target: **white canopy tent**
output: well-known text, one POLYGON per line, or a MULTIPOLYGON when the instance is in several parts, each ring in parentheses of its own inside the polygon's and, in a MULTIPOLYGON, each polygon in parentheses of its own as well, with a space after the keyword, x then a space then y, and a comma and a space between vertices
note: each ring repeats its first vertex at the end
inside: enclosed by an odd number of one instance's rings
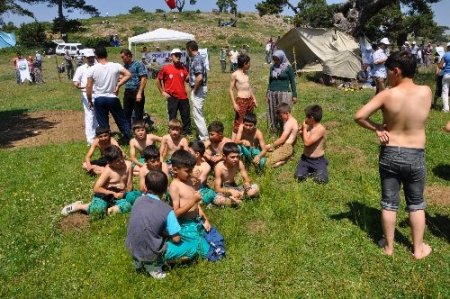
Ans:
POLYGON ((163 28, 159 28, 159 29, 131 37, 128 39, 129 45, 129 49, 132 50, 132 44, 144 43, 159 42, 187 41, 191 40, 195 40, 195 36, 191 34, 174 30, 167 29, 163 28))

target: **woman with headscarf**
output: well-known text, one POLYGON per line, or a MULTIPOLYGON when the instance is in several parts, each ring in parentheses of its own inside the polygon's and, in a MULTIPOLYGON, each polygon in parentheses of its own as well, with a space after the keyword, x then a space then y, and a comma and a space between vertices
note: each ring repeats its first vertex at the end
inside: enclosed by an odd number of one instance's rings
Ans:
POLYGON ((268 106, 268 120, 269 130, 274 133, 282 132, 282 124, 277 114, 277 108, 280 103, 287 103, 290 107, 297 102, 297 95, 295 78, 295 74, 293 69, 282 50, 276 50, 272 56, 273 64, 270 69, 268 90, 267 94, 268 106))

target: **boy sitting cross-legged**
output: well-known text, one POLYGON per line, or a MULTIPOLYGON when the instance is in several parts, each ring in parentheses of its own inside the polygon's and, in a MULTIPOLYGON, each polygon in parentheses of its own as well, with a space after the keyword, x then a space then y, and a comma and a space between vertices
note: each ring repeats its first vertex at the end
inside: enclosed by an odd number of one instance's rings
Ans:
POLYGON ((104 156, 107 161, 107 165, 95 184, 93 189, 94 193, 91 203, 83 204, 80 200, 64 207, 60 213, 65 216, 71 213, 79 211, 83 211, 89 214, 106 214, 124 213, 129 212, 134 201, 142 192, 136 191, 132 191, 132 175, 131 162, 124 159, 121 149, 118 146, 112 145, 104 149, 104 156))
POLYGON ((169 170, 168 166, 166 162, 161 162, 160 153, 157 147, 153 144, 146 147, 143 152, 145 163, 139 170, 139 187, 140 191, 145 192, 145 178, 148 172, 152 170, 158 170, 163 172, 169 179, 169 170))
POLYGON ((299 129, 297 121, 291 114, 289 104, 285 103, 281 103, 277 108, 277 112, 280 118, 283 123, 283 130, 281 135, 276 141, 271 144, 266 145, 269 152, 273 152, 268 156, 268 164, 273 167, 277 167, 287 162, 293 154, 294 150, 293 146, 294 147, 299 129))
POLYGON ((197 160, 192 154, 185 150, 180 149, 174 152, 171 159, 172 165, 172 174, 174 178, 169 188, 169 192, 173 207, 175 213, 181 226, 180 235, 184 246, 179 251, 175 250, 171 251, 170 257, 166 254, 167 259, 175 260, 183 257, 192 258, 199 256, 205 258, 207 257, 210 246, 205 238, 206 232, 210 230, 211 226, 202 209, 199 204, 201 197, 200 193, 195 190, 192 180, 192 172, 197 160), (186 247, 190 248, 190 246, 195 249, 186 253, 186 247))
POLYGON ((242 161, 240 160, 239 149, 238 145, 232 142, 228 142, 223 147, 223 154, 224 160, 217 164, 214 170, 215 176, 214 187, 216 192, 218 193, 214 202, 216 204, 223 205, 240 204, 245 197, 255 197, 259 196, 259 186, 256 184, 252 184, 247 172, 242 161), (238 186, 235 181, 235 178, 238 172, 240 173, 244 182, 242 186, 238 186))
POLYGON ((224 144, 228 142, 232 142, 232 140, 228 138, 223 136, 224 130, 224 126, 222 122, 218 121, 214 121, 208 126, 209 140, 205 141, 205 147, 206 149, 204 157, 208 163, 213 166, 217 163, 223 159, 222 150, 224 144))
POLYGON ((170 120, 168 125, 169 127, 169 134, 164 135, 162 138, 160 151, 161 155, 161 161, 166 161, 167 155, 171 156, 176 150, 181 149, 186 149, 187 151, 188 145, 188 140, 181 135, 181 122, 177 119, 170 120))
POLYGON ((156 142, 161 142, 162 138, 153 134, 147 134, 144 121, 137 121, 133 123, 132 131, 133 129, 134 138, 131 139, 129 143, 130 151, 130 159, 134 164, 133 170, 137 175, 139 172, 139 170, 145 163, 143 156, 143 152, 146 147, 155 143, 156 142), (142 157, 138 159, 136 154, 138 151, 141 156, 142 157))
POLYGON ((119 146, 118 142, 114 139, 111 135, 110 129, 106 127, 97 127, 95 131, 96 136, 85 157, 85 161, 82 166, 88 173, 93 175, 96 174, 101 174, 103 170, 107 163, 106 159, 104 157, 104 149, 109 146, 114 145, 119 146), (100 150, 101 156, 98 160, 91 160, 93 156, 95 151, 97 148, 100 150))
POLYGON ((188 253, 196 248, 190 248, 183 244, 179 234, 181 229, 173 209, 166 203, 160 200, 167 190, 168 182, 167 176, 159 170, 151 170, 145 176, 145 185, 146 193, 137 199, 133 207, 129 218, 126 241, 126 247, 133 259, 136 272, 143 269, 155 279, 162 279, 167 275, 162 269, 163 263, 169 259, 167 257, 173 256, 172 250, 182 253, 183 249, 188 253))
POLYGON ((261 131, 256 128, 257 120, 257 116, 251 112, 246 114, 243 119, 243 123, 240 125, 234 141, 239 147, 241 156, 242 156, 245 164, 253 163, 257 168, 258 170, 262 170, 264 168, 266 161, 265 155, 267 150, 263 135, 261 131))

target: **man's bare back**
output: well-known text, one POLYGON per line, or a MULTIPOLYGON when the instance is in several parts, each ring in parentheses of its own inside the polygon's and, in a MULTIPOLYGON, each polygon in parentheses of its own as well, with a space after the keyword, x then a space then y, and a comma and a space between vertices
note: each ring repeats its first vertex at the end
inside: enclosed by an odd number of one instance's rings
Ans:
POLYGON ((303 154, 307 157, 312 158, 316 158, 324 156, 325 142, 325 135, 326 129, 322 124, 318 123, 313 126, 308 126, 306 134, 310 134, 313 140, 311 144, 305 143, 305 136, 302 136, 304 143, 304 147, 303 154))
POLYGON ((284 124, 283 127, 283 131, 282 135, 286 134, 285 133, 289 135, 284 143, 285 144, 295 145, 299 128, 297 121, 294 117, 291 116, 284 124))

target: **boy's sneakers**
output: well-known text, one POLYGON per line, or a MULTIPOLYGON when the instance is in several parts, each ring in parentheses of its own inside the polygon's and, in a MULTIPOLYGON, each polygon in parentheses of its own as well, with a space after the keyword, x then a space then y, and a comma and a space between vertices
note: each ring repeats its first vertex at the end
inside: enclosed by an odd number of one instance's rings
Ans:
POLYGON ((71 213, 75 212, 75 205, 80 204, 83 202, 81 201, 77 201, 73 203, 65 206, 61 211, 61 213, 63 216, 67 216, 71 213))
POLYGON ((149 273, 153 278, 158 279, 164 279, 166 277, 166 273, 160 268, 160 269, 153 271, 149 272, 149 273))

